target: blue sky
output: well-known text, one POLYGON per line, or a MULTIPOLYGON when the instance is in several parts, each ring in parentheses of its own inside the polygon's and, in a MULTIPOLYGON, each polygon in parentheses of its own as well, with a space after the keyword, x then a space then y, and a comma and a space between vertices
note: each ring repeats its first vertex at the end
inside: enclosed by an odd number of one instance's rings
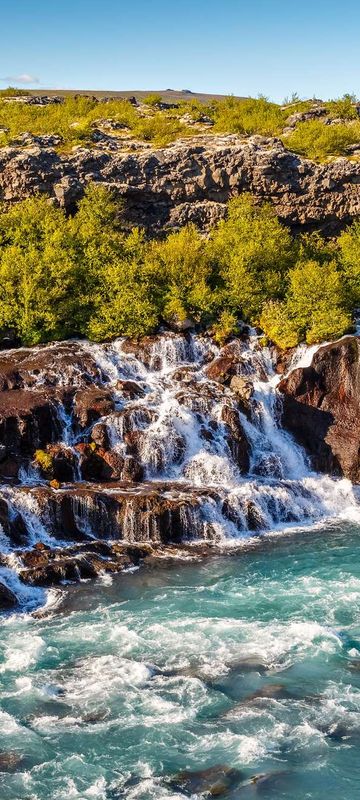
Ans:
POLYGON ((0 21, 0 87, 10 84, 59 88, 120 89, 147 89, 188 88, 194 91, 248 95, 264 94, 278 102, 295 90, 302 96, 331 97, 348 91, 360 94, 360 73, 359 40, 360 0, 299 0, 191 0, 78 0, 14 0, 3 4, 0 21))

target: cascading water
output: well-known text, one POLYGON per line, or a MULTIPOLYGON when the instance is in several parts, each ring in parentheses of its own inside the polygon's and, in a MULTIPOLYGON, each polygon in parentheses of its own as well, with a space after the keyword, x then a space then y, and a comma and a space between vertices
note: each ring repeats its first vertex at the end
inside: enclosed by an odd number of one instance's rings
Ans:
MULTIPOLYGON (((233 375, 251 385, 246 403, 230 388, 213 379, 217 368, 221 378, 223 353, 206 338, 166 335, 135 347, 122 340, 109 344, 76 343, 78 362, 93 363, 94 383, 114 396, 111 411, 81 427, 73 405, 58 403, 61 432, 55 446, 74 454, 81 481, 52 487, 30 463, 0 489, 0 583, 16 596, 24 613, 0 617, 0 796, 6 800, 89 800, 181 800, 218 796, 230 799, 263 797, 272 800, 351 800, 359 794, 358 747, 360 736, 360 569, 358 504, 351 482, 314 473, 303 450, 281 427, 281 403, 270 351, 260 347, 256 336, 234 343, 233 375), (66 554, 65 542, 74 549, 73 537, 105 546, 115 531, 130 543, 162 541, 163 527, 173 524, 173 537, 204 540, 225 545, 241 540, 240 554, 196 562, 185 552, 182 570, 149 561, 137 574, 101 575, 98 580, 64 588, 58 593, 25 585, 17 574, 26 548, 41 559, 46 548, 66 554), (87 458, 117 457, 120 464, 133 457, 143 471, 142 481, 84 482, 81 443, 87 458), (32 613, 47 600, 50 610, 32 613)), ((290 368, 310 363, 312 351, 304 347, 295 354, 290 368)), ((81 575, 75 566, 72 580, 81 575)))
MULTIPOLYGON (((222 527, 224 537, 246 534, 247 527, 241 507, 250 502, 255 505, 259 515, 259 528, 269 529, 291 523, 305 524, 329 516, 357 513, 357 504, 350 481, 338 480, 312 472, 303 450, 281 426, 281 398, 275 389, 280 378, 274 372, 269 350, 260 348, 256 336, 252 335, 243 350, 242 363, 245 373, 253 380, 254 392, 250 419, 237 409, 237 404, 231 391, 209 380, 206 374, 206 362, 219 354, 217 348, 207 340, 196 337, 164 336, 150 348, 146 367, 141 359, 122 351, 122 341, 101 350, 101 368, 111 382, 127 377, 141 381, 146 396, 127 405, 133 407, 130 423, 139 434, 139 453, 147 479, 175 480, 203 487, 216 487, 231 506, 238 511, 238 526, 226 519, 219 504, 217 521, 222 527), (225 405, 235 409, 251 447, 250 468, 247 475, 241 474, 231 454, 222 414, 225 405), (142 414, 142 409, 151 412, 152 420, 142 414)), ((124 445, 123 417, 106 420, 114 447, 122 449, 124 445)), ((291 368, 310 362, 315 348, 301 348, 294 356, 291 368)), ((91 352, 99 354, 99 346, 87 345, 91 352)))
MULTIPOLYGON (((302 449, 281 426, 281 398, 276 389, 279 377, 275 374, 270 350, 261 347, 255 333, 251 332, 247 340, 234 340, 234 373, 244 377, 252 384, 252 396, 246 410, 231 389, 212 379, 211 365, 222 358, 222 351, 207 337, 165 334, 135 346, 122 339, 102 346, 84 342, 75 343, 77 360, 92 359, 98 386, 106 387, 114 396, 114 410, 97 420, 106 429, 111 453, 123 460, 124 465, 135 459, 145 481, 160 483, 163 494, 201 490, 202 494, 180 508, 179 525, 183 536, 226 543, 263 532, 322 521, 331 517, 360 518, 353 487, 348 480, 337 480, 313 472, 302 449)), ((27 533, 27 540, 16 544, 20 548, 42 542, 52 547, 54 540, 46 506, 37 503, 37 486, 44 482, 32 464, 28 464, 19 471, 19 485, 3 487, 0 496, 21 518, 27 533)), ((83 431, 79 430, 70 406, 56 401, 57 423, 61 432, 58 443, 73 454, 74 481, 80 482, 82 477, 78 441, 91 439, 93 424, 83 431)), ((123 514, 122 536, 130 541, 155 540, 160 535, 158 522, 151 509, 140 514, 136 511, 133 494, 123 514)), ((107 514, 106 508, 97 500, 95 514, 93 501, 83 495, 72 500, 72 512, 77 536, 90 539, 97 537, 99 513, 107 514)), ((290 368, 310 363, 315 348, 300 347, 294 356, 290 368)), ((33 384, 42 385, 46 377, 43 371, 32 376, 33 384)), ((105 498, 112 488, 101 484, 96 488, 105 498)), ((74 382, 79 385, 79 368, 77 363, 74 382)), ((111 530, 111 522, 107 520, 102 529, 111 530)), ((59 385, 65 382, 64 376, 59 374, 59 385)), ((63 539, 57 531, 57 544, 63 539)), ((66 530, 64 538, 72 540, 66 530)))

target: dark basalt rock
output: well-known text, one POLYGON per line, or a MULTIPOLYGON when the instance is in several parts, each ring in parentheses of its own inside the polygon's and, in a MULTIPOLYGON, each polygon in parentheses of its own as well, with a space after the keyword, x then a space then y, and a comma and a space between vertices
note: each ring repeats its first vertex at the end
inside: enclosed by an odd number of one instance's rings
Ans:
POLYGON ((23 760, 23 757, 15 751, 2 751, 0 754, 0 772, 4 773, 6 772, 10 773, 15 772, 20 765, 23 760))
POLYGON ((228 432, 227 437, 227 442, 233 458, 240 471, 244 473, 248 472, 250 464, 250 455, 251 447, 241 424, 238 411, 234 408, 228 405, 224 405, 222 409, 221 416, 226 426, 228 432))
POLYGON ((47 443, 56 441, 61 432, 58 414, 58 405, 55 395, 48 392, 35 390, 30 391, 16 389, 8 392, 0 392, 0 443, 13 455, 32 455, 36 449, 45 447, 47 443))
POLYGON ((52 458, 51 475, 45 477, 52 477, 61 483, 67 483, 75 480, 76 474, 76 460, 75 455, 72 449, 57 443, 56 445, 50 445, 47 447, 47 451, 52 458))
POLYGON ((175 775, 170 784, 174 790, 184 792, 190 796, 206 794, 212 797, 217 797, 226 796, 228 792, 240 784, 244 777, 240 770, 224 765, 215 765, 215 766, 195 771, 184 770, 175 775))
POLYGON ((109 414, 115 409, 115 404, 112 393, 108 390, 95 387, 83 389, 76 393, 74 400, 74 412, 75 418, 81 428, 86 428, 90 425, 95 422, 101 417, 109 414))
POLYGON ((0 353, 0 391, 38 387, 60 387, 69 386, 77 388, 89 386, 92 382, 101 381, 102 375, 95 361, 90 353, 82 347, 80 342, 58 342, 53 345, 45 345, 34 348, 23 348, 0 353))
POLYGON ((322 347, 315 353, 310 367, 294 370, 280 382, 279 388, 283 395, 283 409, 282 416, 283 424, 307 450, 310 455, 315 469, 336 474, 341 474, 356 482, 360 482, 360 339, 354 336, 347 336, 338 341, 322 347))
POLYGON ((78 148, 67 154, 58 154, 48 137, 33 137, 32 144, 24 150, 24 144, 0 148, 0 196, 3 201, 13 203, 39 192, 48 194, 60 205, 71 211, 82 196, 89 181, 104 182, 126 199, 126 212, 128 221, 152 231, 161 230, 164 226, 177 227, 192 222, 205 230, 225 215, 227 201, 245 191, 252 193, 259 201, 266 200, 273 203, 278 216, 292 227, 320 228, 327 233, 336 231, 360 214, 359 183, 359 163, 339 158, 330 163, 317 164, 287 150, 279 139, 253 136, 246 139, 236 135, 199 135, 156 150, 146 143, 123 141, 109 132, 95 131, 92 146, 78 148))
MULTIPOLYGON (((201 514, 201 501, 209 497, 218 500, 218 493, 214 490, 197 488, 190 486, 167 483, 150 483, 136 484, 121 482, 122 483, 74 484, 66 488, 56 489, 47 486, 23 487, 17 491, 31 496, 38 504, 40 515, 50 534, 61 540, 67 539, 76 542, 88 540, 95 536, 102 539, 126 541, 128 543, 138 542, 161 543, 176 543, 198 538, 206 538, 204 521, 201 514)), ((1 512, 10 536, 12 536, 12 520, 13 510, 9 506, 1 512)))
POLYGON ((121 480, 123 476, 124 461, 124 457, 119 454, 112 451, 107 451, 99 447, 93 448, 93 444, 79 444, 75 448, 79 455, 79 468, 82 479, 86 481, 106 482, 112 480, 121 480))
MULTIPOLYGON (((15 607, 17 604, 17 599, 15 594, 4 584, 0 581, 0 609, 1 611, 9 609, 15 607)), ((0 755, 0 771, 1 769, 1 753, 0 755)))

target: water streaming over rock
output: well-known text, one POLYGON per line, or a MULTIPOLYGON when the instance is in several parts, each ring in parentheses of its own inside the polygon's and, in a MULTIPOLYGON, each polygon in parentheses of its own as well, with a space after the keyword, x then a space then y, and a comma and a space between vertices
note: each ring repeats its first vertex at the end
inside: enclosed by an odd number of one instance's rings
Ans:
MULTIPOLYGON (((59 395, 55 397, 56 420, 48 435, 53 459, 72 480, 65 478, 58 487, 50 487, 30 458, 20 467, 17 484, 0 488, 1 523, 9 547, 28 547, 40 542, 50 545, 100 538, 137 542, 177 542, 192 539, 229 542, 286 526, 305 525, 333 517, 359 517, 359 510, 351 482, 313 473, 303 449, 281 428, 281 398, 276 389, 279 378, 275 372, 271 350, 261 347, 257 335, 252 331, 247 338, 235 340, 221 350, 207 337, 166 333, 135 344, 124 339, 102 345, 80 342, 66 344, 67 374, 53 366, 48 374, 44 368, 31 371, 31 385, 43 387, 48 379, 58 392, 60 386, 78 390, 74 400, 59 395), (235 377, 251 387, 245 399, 238 390, 235 377), (86 396, 88 405, 80 418, 77 409, 86 396)), ((310 363, 315 348, 298 348, 289 369, 310 363)), ((56 360, 56 346, 52 346, 51 358, 56 360)), ((30 352, 36 364, 36 348, 30 352)), ((9 585, 7 572, 2 579, 9 585)))

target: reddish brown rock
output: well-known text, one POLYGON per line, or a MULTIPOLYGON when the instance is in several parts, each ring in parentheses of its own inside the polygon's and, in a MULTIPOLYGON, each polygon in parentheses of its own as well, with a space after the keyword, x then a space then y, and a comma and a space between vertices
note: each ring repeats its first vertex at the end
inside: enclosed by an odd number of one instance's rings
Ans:
POLYGON ((322 347, 316 352, 310 367, 293 370, 288 377, 281 381, 279 388, 283 395, 283 424, 307 450, 316 469, 337 474, 342 474, 356 482, 360 482, 360 341, 358 337, 348 336, 338 341, 322 347))
POLYGON ((50 442, 54 442, 61 435, 61 429, 58 412, 58 404, 54 394, 44 391, 35 390, 31 391, 14 389, 14 390, 0 392, 0 442, 11 455, 19 454, 23 456, 32 455, 36 449, 42 449, 50 442))
POLYGON ((101 372, 90 352, 83 347, 80 342, 57 342, 56 344, 45 345, 34 348, 23 348, 0 353, 0 391, 7 390, 37 387, 73 387, 73 389, 88 385, 95 381, 100 381, 102 377, 101 372))
POLYGON ((54 479, 61 483, 66 482, 70 482, 74 480, 76 476, 76 460, 75 455, 71 448, 60 445, 49 445, 48 450, 52 457, 52 471, 54 479))
POLYGON ((81 428, 86 428, 103 416, 110 414, 114 410, 115 405, 112 392, 108 390, 93 386, 89 388, 83 389, 77 392, 74 399, 74 415, 81 428))
MULTIPOLYGON (((205 537, 207 528, 201 513, 201 501, 209 497, 218 500, 220 495, 214 490, 202 489, 182 484, 160 483, 155 482, 138 484, 119 483, 77 484, 54 491, 49 486, 24 487, 18 490, 33 497, 39 508, 40 520, 46 521, 47 531, 56 538, 77 541, 83 541, 95 535, 99 538, 124 541, 128 543, 139 542, 174 543, 205 537)), ((11 516, 8 509, 7 520, 11 516)))

